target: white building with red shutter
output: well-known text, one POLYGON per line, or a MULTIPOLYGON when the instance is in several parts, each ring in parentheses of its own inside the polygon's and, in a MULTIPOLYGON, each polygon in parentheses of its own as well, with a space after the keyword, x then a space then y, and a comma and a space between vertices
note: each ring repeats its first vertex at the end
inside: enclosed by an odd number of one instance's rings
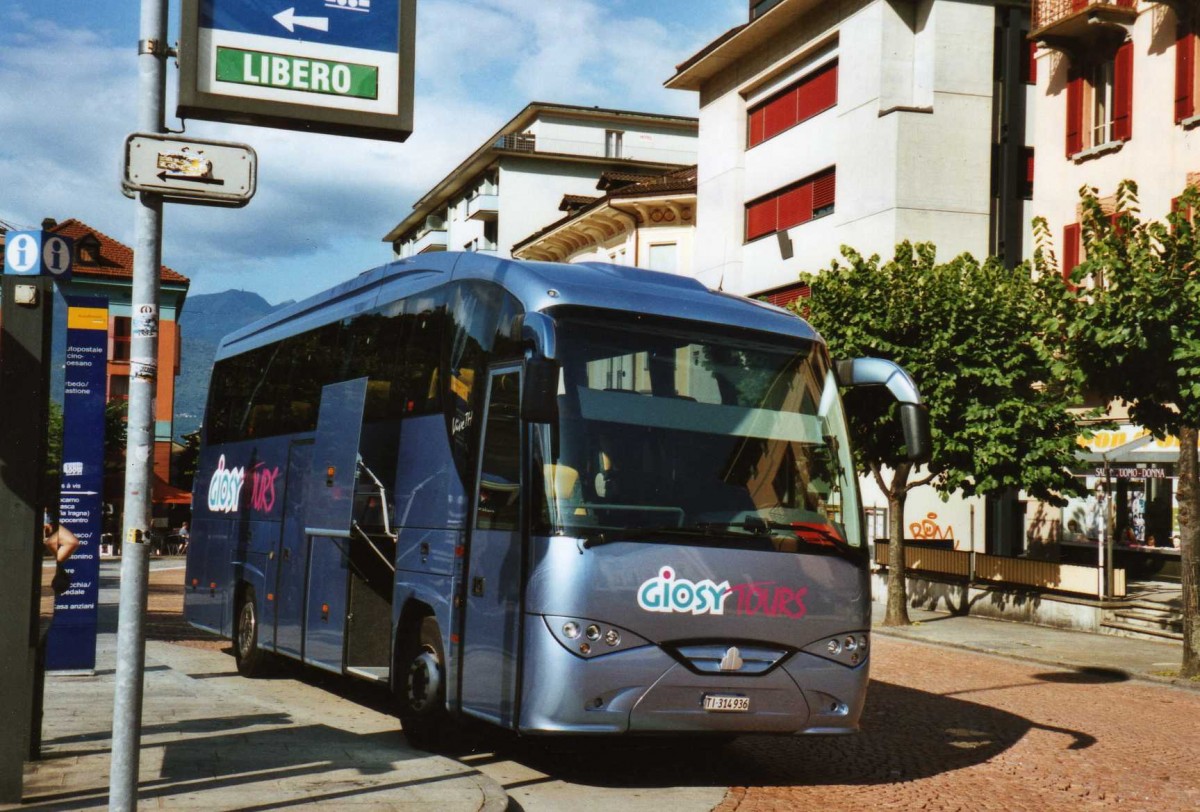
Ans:
POLYGON ((666 87, 700 93, 695 274, 708 285, 746 294, 774 293, 779 302, 794 298, 797 273, 824 269, 846 244, 866 254, 889 255, 900 240, 934 241, 941 255, 1003 253, 1017 262, 1028 252, 1028 172, 1026 108, 1030 94, 1023 82, 1029 66, 1027 9, 1020 4, 937 0, 855 0, 833 3, 810 0, 750 0, 748 22, 731 30, 680 65, 666 87), (1014 93, 996 91, 1007 84, 1014 93))
POLYGON ((1185 186, 1200 177, 1200 87, 1197 82, 1197 24, 1179 11, 1195 12, 1196 2, 1167 3, 1132 0, 1034 0, 1032 35, 1037 44, 1035 141, 1037 177, 1034 193, 1034 211, 1047 219, 1063 269, 1068 271, 1080 262, 1079 189, 1085 185, 1096 188, 1109 211, 1119 182, 1127 178, 1137 182, 1142 217, 1164 218, 1185 186))
MULTIPOLYGON (((1200 182, 1200 54, 1200 4, 1192 1, 1150 2, 1143 0, 1034 0, 1031 38, 1037 43, 1035 115, 1036 180, 1033 200, 1036 213, 1046 218, 1064 275, 1082 261, 1079 191, 1084 185, 1097 189, 1106 213, 1115 215, 1115 193, 1122 179, 1137 182, 1141 218, 1164 219, 1187 184, 1200 182)), ((1098 432, 1085 449, 1078 473, 1090 492, 1109 479, 1114 504, 1112 536, 1116 541, 1114 566, 1127 569, 1128 579, 1179 580, 1177 503, 1175 493, 1178 441, 1154 442, 1140 426, 1122 424, 1114 431, 1098 432)), ((1095 560, 1098 528, 1086 518, 1096 512, 1096 499, 1074 500, 1062 510, 1058 537, 1063 561, 1095 560)))

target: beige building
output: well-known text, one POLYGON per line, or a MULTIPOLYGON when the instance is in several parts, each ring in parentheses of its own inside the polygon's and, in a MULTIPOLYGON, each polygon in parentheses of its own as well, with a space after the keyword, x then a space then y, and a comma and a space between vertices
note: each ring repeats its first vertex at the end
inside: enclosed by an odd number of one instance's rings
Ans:
POLYGON ((594 196, 599 179, 606 173, 622 172, 645 176, 680 170, 696 163, 696 118, 535 102, 526 107, 414 204, 412 211, 383 238, 392 245, 395 258, 404 258, 428 251, 456 250, 485 251, 510 257, 513 246, 561 217, 560 205, 565 195, 594 196))
POLYGON ((513 257, 524 259, 563 262, 608 262, 673 273, 690 273, 695 228, 696 169, 692 166, 671 172, 650 176, 622 171, 604 173, 597 184, 598 196, 564 195, 560 207, 565 216, 514 246, 513 257))

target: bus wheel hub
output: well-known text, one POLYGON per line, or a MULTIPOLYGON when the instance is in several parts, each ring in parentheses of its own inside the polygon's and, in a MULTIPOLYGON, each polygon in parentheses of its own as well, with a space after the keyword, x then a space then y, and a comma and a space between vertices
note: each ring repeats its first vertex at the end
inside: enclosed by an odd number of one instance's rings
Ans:
POLYGON ((417 656, 412 662, 408 670, 407 688, 408 702, 413 711, 419 713, 429 710, 438 695, 441 677, 438 659, 431 653, 427 651, 417 656))

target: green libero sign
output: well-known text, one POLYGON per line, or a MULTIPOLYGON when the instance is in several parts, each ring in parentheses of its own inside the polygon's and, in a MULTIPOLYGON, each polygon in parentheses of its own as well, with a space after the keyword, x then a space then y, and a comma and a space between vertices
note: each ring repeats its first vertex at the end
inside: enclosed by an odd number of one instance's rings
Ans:
POLYGON ((252 51, 218 46, 215 72, 217 81, 365 99, 376 99, 378 95, 378 69, 373 66, 252 51))

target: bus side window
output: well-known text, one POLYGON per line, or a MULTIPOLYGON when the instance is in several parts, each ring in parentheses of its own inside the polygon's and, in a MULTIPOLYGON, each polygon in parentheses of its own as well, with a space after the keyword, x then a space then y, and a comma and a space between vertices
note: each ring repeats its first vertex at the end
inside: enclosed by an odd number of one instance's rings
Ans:
POLYGON ((516 530, 519 526, 520 492, 520 439, 519 398, 520 376, 516 371, 493 376, 484 434, 476 522, 478 529, 516 530))

